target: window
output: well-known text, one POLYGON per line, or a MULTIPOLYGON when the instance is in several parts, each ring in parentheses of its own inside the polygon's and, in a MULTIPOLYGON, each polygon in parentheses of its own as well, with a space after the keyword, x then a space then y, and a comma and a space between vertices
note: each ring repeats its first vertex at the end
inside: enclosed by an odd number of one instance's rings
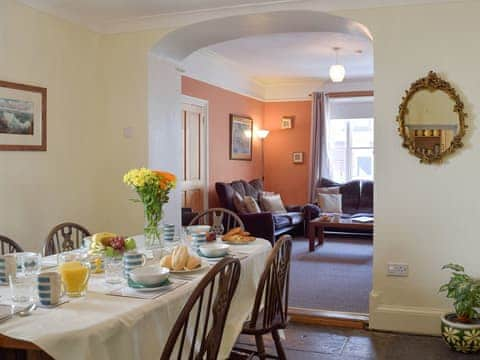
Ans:
POLYGON ((329 118, 327 125, 327 145, 330 171, 330 178, 337 182, 344 182, 356 179, 364 179, 373 180, 374 172, 374 118, 359 118, 343 119, 329 118))

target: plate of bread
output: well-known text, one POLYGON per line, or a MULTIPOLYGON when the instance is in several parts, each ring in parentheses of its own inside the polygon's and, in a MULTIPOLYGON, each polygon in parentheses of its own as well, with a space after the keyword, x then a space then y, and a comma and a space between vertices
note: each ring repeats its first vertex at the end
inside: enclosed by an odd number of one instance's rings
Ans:
POLYGON ((256 240, 256 237, 252 236, 250 236, 250 233, 243 230, 239 227, 237 227, 232 229, 222 236, 222 240, 227 243, 229 244, 236 245, 240 245, 249 244, 256 240))
POLYGON ((172 254, 164 256, 160 261, 160 266, 168 268, 172 274, 179 273, 186 273, 198 271, 204 269, 209 266, 208 262, 202 260, 199 256, 191 254, 190 253, 187 246, 183 245, 178 245, 173 250, 172 254))

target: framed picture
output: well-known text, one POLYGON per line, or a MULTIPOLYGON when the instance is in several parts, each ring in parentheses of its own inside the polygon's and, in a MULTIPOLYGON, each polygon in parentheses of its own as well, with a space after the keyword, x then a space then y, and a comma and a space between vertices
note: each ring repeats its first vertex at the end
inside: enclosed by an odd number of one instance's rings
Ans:
POLYGON ((303 164, 304 162, 304 152, 293 152, 292 157, 293 163, 296 164, 303 164))
POLYGON ((283 116, 281 120, 281 126, 280 124, 281 129, 289 129, 293 128, 294 116, 283 116))
POLYGON ((47 147, 46 117, 47 111, 47 89, 39 87, 2 81, 0 81, 0 150, 11 151, 46 151, 47 147))
POLYGON ((253 120, 249 117, 242 116, 230 114, 230 160, 252 160, 252 144, 253 124, 253 120))

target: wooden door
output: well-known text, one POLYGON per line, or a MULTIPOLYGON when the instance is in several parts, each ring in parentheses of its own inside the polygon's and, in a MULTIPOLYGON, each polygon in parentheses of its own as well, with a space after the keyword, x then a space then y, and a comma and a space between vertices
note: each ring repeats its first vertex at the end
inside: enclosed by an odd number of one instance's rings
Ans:
POLYGON ((184 103, 182 115, 182 131, 183 169, 181 186, 182 194, 182 207, 190 208, 195 212, 204 211, 207 207, 206 193, 207 189, 206 178, 206 106, 184 103))

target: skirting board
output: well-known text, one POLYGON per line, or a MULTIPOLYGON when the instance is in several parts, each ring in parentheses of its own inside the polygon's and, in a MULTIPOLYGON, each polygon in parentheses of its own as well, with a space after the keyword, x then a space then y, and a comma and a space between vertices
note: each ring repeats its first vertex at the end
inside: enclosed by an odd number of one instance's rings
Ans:
POLYGON ((370 317, 369 328, 375 330, 389 331, 414 334, 431 335, 440 335, 440 319, 443 314, 447 312, 447 309, 423 307, 393 305, 381 304, 379 300, 380 296, 372 292, 370 296, 370 317))

